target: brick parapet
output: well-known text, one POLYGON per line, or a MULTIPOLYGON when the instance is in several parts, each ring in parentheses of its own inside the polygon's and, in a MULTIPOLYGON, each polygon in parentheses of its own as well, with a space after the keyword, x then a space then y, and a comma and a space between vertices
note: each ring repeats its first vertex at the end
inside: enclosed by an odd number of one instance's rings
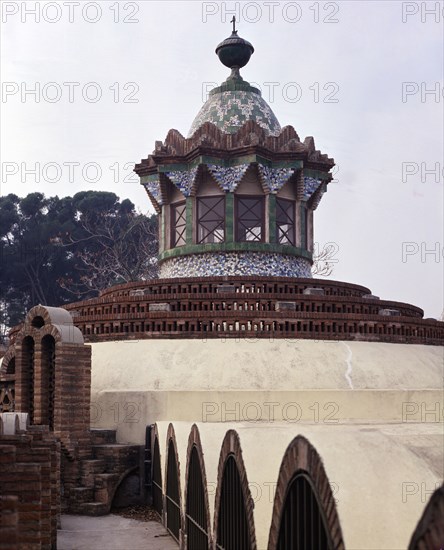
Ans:
POLYGON ((414 305, 375 298, 366 287, 341 282, 311 279, 268 277, 228 277, 163 279, 146 282, 134 282, 116 286, 101 293, 100 297, 67 305, 66 309, 73 315, 74 323, 82 332, 88 342, 134 339, 167 338, 289 338, 337 340, 350 340, 441 345, 444 341, 444 323, 433 319, 423 319, 423 311, 414 305), (161 303, 162 308, 152 306, 161 303), (281 303, 291 304, 284 308, 281 303))

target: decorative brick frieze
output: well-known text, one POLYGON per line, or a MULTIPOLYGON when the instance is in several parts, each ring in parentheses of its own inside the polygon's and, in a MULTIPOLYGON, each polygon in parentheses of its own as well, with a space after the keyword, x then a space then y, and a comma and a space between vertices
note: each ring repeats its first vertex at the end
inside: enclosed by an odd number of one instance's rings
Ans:
POLYGON ((176 278, 122 284, 105 291, 97 298, 64 306, 77 312, 74 322, 81 330, 87 341, 104 341, 137 338, 240 337, 253 338, 262 337, 392 342, 442 345, 444 338, 444 326, 442 322, 423 318, 423 311, 416 306, 384 300, 369 300, 370 289, 361 286, 322 279, 237 276, 176 278), (401 315, 396 317, 380 315, 380 309, 397 309, 401 315), (169 311, 152 311, 149 306, 158 303, 169 304, 169 311), (294 302, 294 310, 282 309, 280 302, 294 302), (231 286, 231 291, 221 293, 218 289, 221 284, 231 286), (129 295, 137 289, 143 292, 139 295, 129 295))

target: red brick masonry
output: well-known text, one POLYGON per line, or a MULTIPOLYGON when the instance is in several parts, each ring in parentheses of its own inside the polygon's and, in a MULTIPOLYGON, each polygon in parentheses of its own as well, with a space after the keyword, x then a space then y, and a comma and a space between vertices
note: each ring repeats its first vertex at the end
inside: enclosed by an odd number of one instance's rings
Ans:
POLYGON ((316 279, 260 277, 216 277, 212 278, 163 279, 146 282, 137 282, 116 286, 102 292, 98 298, 71 304, 64 307, 73 315, 74 324, 81 330, 87 342, 150 338, 210 338, 233 337, 258 338, 266 337, 327 340, 351 340, 440 345, 444 344, 444 323, 433 319, 423 319, 423 311, 414 305, 378 299, 367 288, 352 284, 316 279))

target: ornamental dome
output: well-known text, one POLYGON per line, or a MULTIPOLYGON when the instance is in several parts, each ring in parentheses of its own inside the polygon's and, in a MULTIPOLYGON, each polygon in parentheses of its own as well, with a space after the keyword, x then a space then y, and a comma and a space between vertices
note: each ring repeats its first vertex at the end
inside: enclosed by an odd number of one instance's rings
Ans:
POLYGON ((278 136, 281 131, 281 127, 275 115, 269 106, 262 97, 260 91, 256 88, 251 87, 248 83, 241 81, 244 86, 246 85, 246 89, 223 90, 224 85, 212 90, 207 101, 202 107, 193 122, 187 137, 192 136, 196 130, 206 122, 211 122, 225 133, 236 133, 248 120, 254 120, 258 125, 264 129, 267 135, 278 136))
POLYGON ((216 52, 221 62, 232 69, 231 74, 222 85, 211 90, 209 97, 193 121, 188 137, 192 136, 196 130, 206 122, 212 123, 225 133, 236 133, 248 120, 253 120, 264 129, 267 135, 278 136, 281 131, 281 127, 276 117, 270 107, 261 96, 260 90, 252 86, 239 75, 239 68, 245 66, 254 50, 251 44, 237 35, 237 31, 233 30, 233 34, 218 45, 216 52))

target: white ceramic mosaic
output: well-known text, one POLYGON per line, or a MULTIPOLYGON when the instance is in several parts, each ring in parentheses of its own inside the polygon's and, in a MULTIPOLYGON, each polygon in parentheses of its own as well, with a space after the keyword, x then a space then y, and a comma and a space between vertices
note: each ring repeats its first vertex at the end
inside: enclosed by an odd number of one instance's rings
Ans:
POLYGON ((155 179, 151 180, 143 184, 145 188, 159 205, 162 205, 163 203, 160 190, 160 184, 159 177, 155 179))
POLYGON ((309 177, 304 177, 304 198, 309 199, 322 183, 322 180, 309 177))
POLYGON ((292 169, 284 168, 276 169, 265 166, 258 164, 258 167, 262 177, 270 192, 274 194, 278 192, 294 173, 292 169))
POLYGON ((186 197, 190 196, 191 191, 194 184, 198 168, 196 167, 187 171, 176 171, 166 172, 165 174, 182 193, 186 197))
POLYGON ((211 252, 213 253, 193 254, 169 259, 161 262, 159 276, 163 278, 190 277, 199 277, 233 275, 282 276, 293 277, 312 277, 310 262, 304 258, 275 253, 251 252, 211 252))
POLYGON ((265 130, 266 134, 276 136, 280 134, 281 128, 278 120, 269 106, 260 95, 251 91, 226 91, 216 93, 210 96, 193 121, 188 137, 192 136, 196 130, 206 122, 211 122, 221 129, 225 133, 235 133, 249 120, 254 120, 265 130))

